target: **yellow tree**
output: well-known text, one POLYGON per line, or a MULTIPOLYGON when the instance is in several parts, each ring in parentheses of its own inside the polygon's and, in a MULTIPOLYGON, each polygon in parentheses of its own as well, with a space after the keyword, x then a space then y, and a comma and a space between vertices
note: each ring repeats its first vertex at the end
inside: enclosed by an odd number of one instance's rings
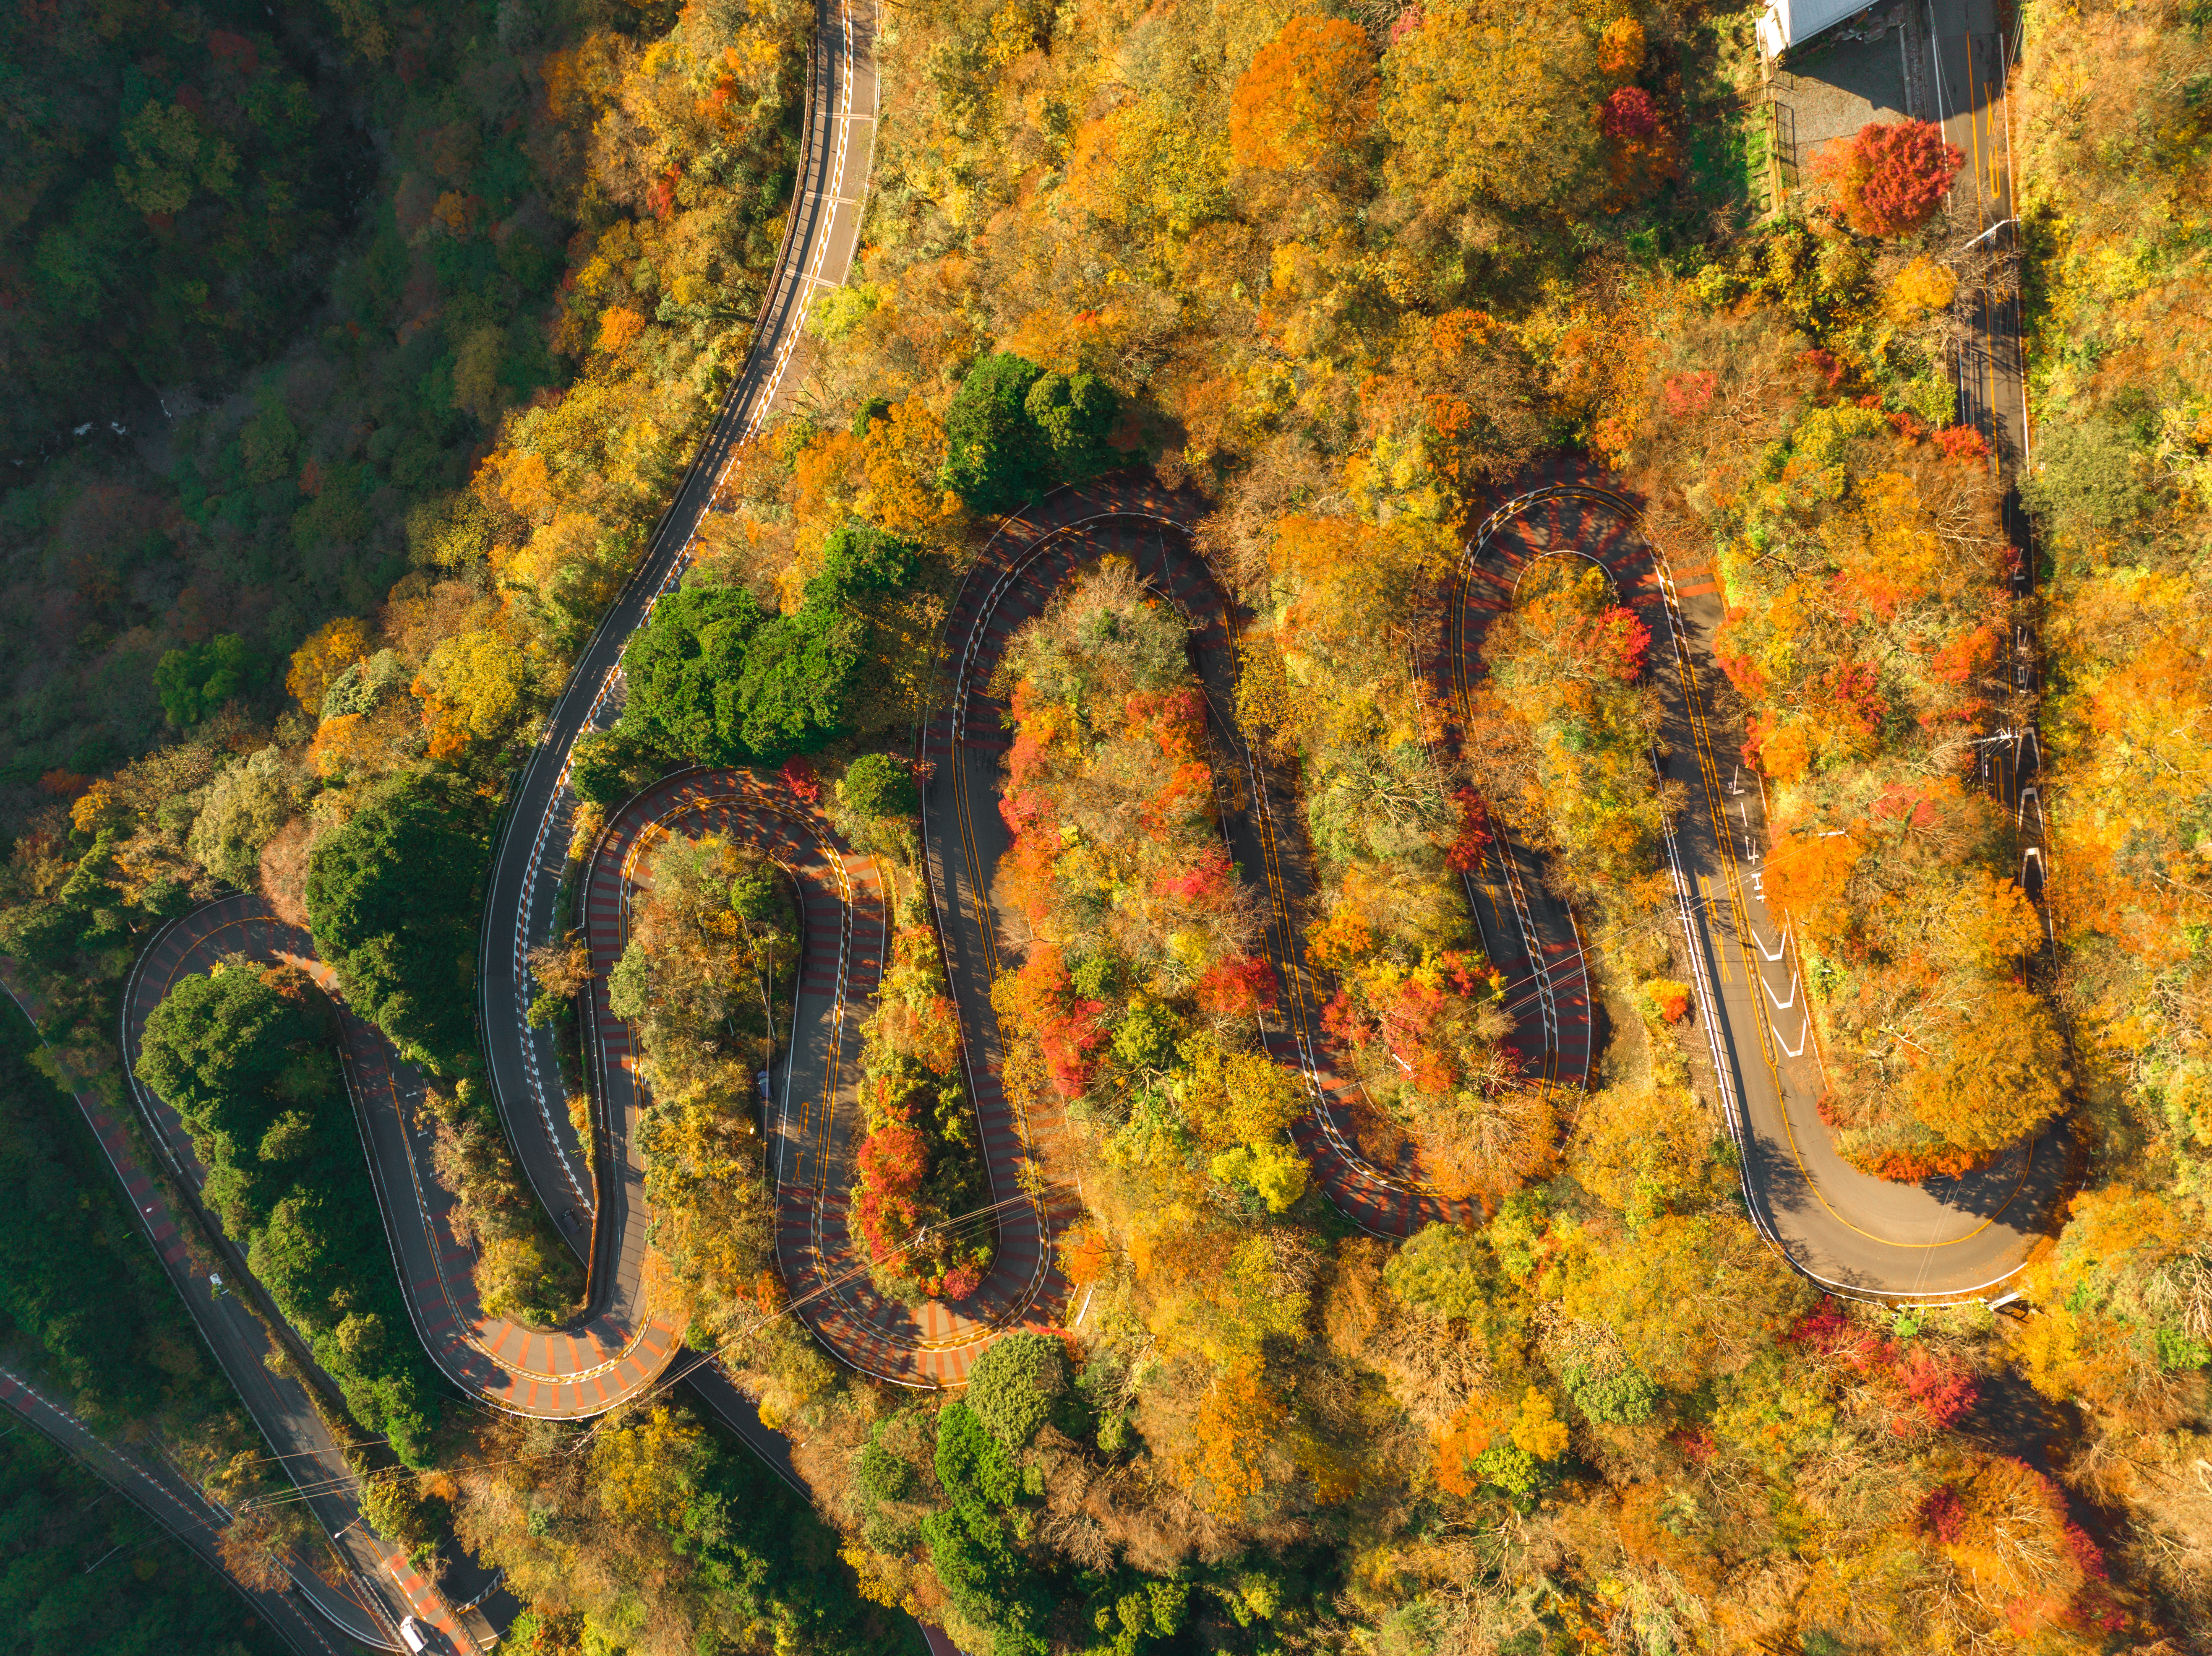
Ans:
POLYGON ((604 1513, 618 1521, 673 1529, 691 1492, 693 1468, 704 1439, 700 1427, 690 1418, 672 1415, 665 1405, 659 1405, 603 1435, 592 1448, 590 1464, 591 1486, 604 1513))
POLYGON ((2154 1430, 2165 1430, 2189 1407, 2191 1373, 2212 1347, 2212 1293, 2207 1293, 2202 1242, 2206 1231, 2204 1210, 2195 1200, 2113 1185, 2074 1198, 2056 1249, 2035 1259, 2023 1274, 2021 1287, 2035 1308, 2019 1340, 2021 1370, 2039 1392, 2057 1399, 2076 1399, 2101 1414, 2154 1430))
POLYGON ((1173 1083, 1186 1115, 1208 1149, 1265 1143, 1286 1131, 1306 1107, 1297 1077, 1262 1053, 1231 1052, 1208 1039, 1187 1043, 1182 1052, 1188 1066, 1173 1083))
POLYGON ((1532 1386, 1517 1403, 1502 1397, 1477 1396, 1452 1420, 1437 1444, 1435 1468, 1437 1483, 1449 1493, 1465 1497, 1487 1483, 1516 1496, 1525 1496, 1534 1490, 1541 1465, 1563 1455, 1569 1444, 1569 1431, 1550 1396, 1532 1386))
POLYGON ((1520 209, 1562 206, 1595 164, 1599 142, 1596 107, 1601 87, 1591 10, 1561 0, 1449 0, 1427 8, 1419 26, 1406 33, 1386 56, 1381 113, 1393 147, 1389 166, 1397 185, 1413 191, 1433 214, 1451 215, 1480 205, 1520 209))
POLYGON ((1952 1025, 1948 1054, 1916 1071, 1911 1088, 1911 1109, 1919 1120, 1951 1148, 1942 1164, 1954 1170, 1986 1159, 2040 1127, 2063 1107, 2068 1079, 2063 1042, 2047 1007, 2033 992, 2008 980, 1990 981, 1952 1025))
POLYGON ((362 622, 349 616, 332 619, 312 634, 293 652, 287 677, 287 690, 309 714, 319 714, 331 684, 349 668, 366 659, 368 651, 368 634, 362 622))
POLYGON ((441 640, 433 648, 411 689, 423 703, 425 721, 431 728, 433 756, 449 756, 469 738, 489 739, 505 735, 519 719, 532 686, 529 661, 514 642, 495 629, 479 628, 441 640))

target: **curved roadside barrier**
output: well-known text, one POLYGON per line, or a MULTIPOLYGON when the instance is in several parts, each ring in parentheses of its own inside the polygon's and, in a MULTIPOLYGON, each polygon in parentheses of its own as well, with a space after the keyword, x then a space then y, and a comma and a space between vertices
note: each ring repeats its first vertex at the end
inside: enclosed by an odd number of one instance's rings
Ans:
MULTIPOLYGON (((848 1198, 862 1126, 858 1087, 860 1026, 872 1010, 889 942, 888 874, 775 779, 744 771, 699 768, 678 773, 637 796, 611 817, 587 876, 589 937, 596 969, 590 1004, 594 1075, 609 1121, 632 1122, 641 1106, 629 1030, 607 1008, 604 975, 628 945, 630 907, 644 889, 644 865, 653 849, 670 838, 720 834, 761 849, 790 877, 800 895, 802 947, 787 1043, 769 1113, 766 1169, 775 1191, 775 1258, 794 1309, 824 1346, 855 1369, 896 1385, 957 1386, 983 1344, 1006 1329, 1037 1325, 1044 1252, 1019 1210, 1002 1210, 994 1267, 975 1293, 957 1305, 906 1306, 876 1291, 852 1229, 848 1198)), ((1021 1139, 994 1129, 987 1114, 981 1144, 994 1195, 1018 1186, 1021 1139)))
MULTIPOLYGON (((1197 497, 1164 489, 1147 476, 1126 476, 1054 491, 1005 522, 963 581, 944 627, 939 670, 949 676, 918 748, 931 778, 922 797, 925 852, 944 954, 962 1018, 963 1055, 986 1133, 1030 1136, 1055 1129, 1056 1113, 1028 1122, 1016 1119, 996 1079, 1004 1061, 988 991, 1001 966, 989 886, 1007 839, 996 807, 1004 705, 988 692, 1006 643, 1021 623, 1042 612, 1060 583, 1078 567, 1110 553, 1125 558, 1198 623, 1191 646, 1215 744, 1243 784, 1245 804, 1222 814, 1232 858, 1267 890, 1267 952, 1281 990, 1276 1011, 1261 1024, 1267 1052, 1305 1077, 1313 1106, 1292 1131, 1328 1198, 1352 1222, 1375 1234, 1403 1235, 1433 1220, 1471 1217, 1473 1204, 1445 1199, 1360 1148, 1358 1083, 1331 1070, 1318 1015, 1327 996, 1305 962, 1304 917, 1316 883, 1293 787, 1247 743, 1235 716, 1237 609, 1192 543, 1190 531, 1208 507, 1197 497)), ((1053 1270, 1036 1288, 1048 1301, 1062 1291, 1053 1270)), ((1030 1221, 1049 1237, 1053 1221, 1038 1201, 1030 1221)))
MULTIPOLYGON (((872 156, 876 100, 873 0, 818 0, 805 118, 805 145, 779 262, 744 368, 633 574, 578 658, 534 753, 514 786, 490 870, 477 976, 478 1008, 491 1089, 523 1174, 556 1222, 592 1268, 592 1302, 627 1338, 638 1378, 606 1362, 619 1345, 577 1353, 574 1366, 552 1365, 534 1401, 526 1392, 507 1404, 526 1413, 592 1415, 650 1383, 676 1356, 673 1331, 654 1319, 646 1274, 648 1221, 633 1116, 601 1113, 593 1131, 605 1152, 595 1168, 569 1119, 552 1032, 531 1028, 526 1016, 535 991, 526 958, 530 949, 585 916, 563 916, 562 889, 579 803, 567 783, 573 747, 580 735, 610 725, 621 710, 620 656, 629 637, 685 568, 696 531, 739 443, 757 430, 793 383, 806 349, 802 325, 813 292, 843 282, 857 246, 872 156)), ((735 1392, 711 1374, 694 1377, 703 1400, 789 1477, 787 1453, 735 1392)), ((617 1077, 594 1091, 622 1109, 631 1093, 617 1077)), ((533 1350, 522 1365, 543 1368, 544 1355, 533 1350)))
POLYGON ((1764 1237, 1803 1276, 1827 1291, 1857 1298, 1932 1302, 1991 1295, 2019 1269, 2047 1229, 2066 1172, 2065 1137, 2057 1123, 1975 1174, 1904 1184, 1874 1178, 1844 1162, 1819 1113, 1822 1062, 1789 922, 1769 911, 1760 864, 1769 834, 1761 781, 1716 739, 1710 691, 1718 672, 1711 642, 1725 610, 1709 571, 1678 581, 1662 553, 1644 536, 1640 507, 1600 472, 1560 463, 1545 469, 1484 520, 1468 546, 1460 587, 1469 612, 1510 604, 1512 582, 1534 558, 1577 555, 1601 566, 1666 653, 1653 664, 1665 711, 1662 771, 1686 783, 1690 801, 1666 839, 1665 852, 1698 1010, 1729 1131, 1738 1148, 1745 1203, 1764 1237))
MULTIPOLYGON (((762 425, 803 352, 803 319, 814 289, 842 282, 858 243, 876 118, 875 0, 818 0, 804 120, 805 148, 774 278, 742 372, 640 565, 580 660, 511 800, 489 896, 479 987, 492 1087, 526 1173, 555 1222, 579 1211, 571 1235, 590 1225, 597 1203, 566 1113, 547 1110, 548 1077, 559 1074, 550 1046, 524 1022, 527 948, 550 925, 574 804, 565 786, 569 747, 589 721, 608 718, 620 649, 654 597, 672 583, 736 444, 762 425)), ((440 1368, 469 1394, 519 1413, 581 1418, 654 1381, 677 1353, 673 1331, 649 1316, 638 1283, 617 1282, 606 1297, 614 1308, 574 1333, 548 1335, 483 1318, 466 1256, 453 1248, 441 1192, 425 1175, 428 1145, 411 1131, 410 1079, 374 1030, 348 1028, 343 1057, 410 1311, 440 1368)), ((360 1487, 299 1381, 270 1372, 268 1333, 231 1295, 216 1295, 191 1269, 189 1251, 149 1176, 131 1161, 128 1138, 92 1093, 76 1095, 203 1336, 325 1530, 372 1588, 373 1620, 395 1641, 398 1617, 413 1613, 465 1652, 495 1641, 492 1629, 473 1612, 456 1614, 397 1552, 387 1552, 360 1521, 360 1487)), ((123 1047, 127 1065, 136 1060, 136 1033, 164 986, 212 943, 220 954, 252 933, 262 959, 290 958, 317 972, 311 947, 245 897, 211 906, 159 932, 142 954, 126 992, 123 1047)), ((787 1445, 718 1373, 694 1375, 693 1389, 796 1489, 787 1445)), ((185 1191, 198 1191, 194 1168, 173 1112, 142 1095, 149 1125, 185 1191)), ((611 1250, 617 1260, 642 1257, 642 1215, 635 1237, 620 1232, 611 1250)))

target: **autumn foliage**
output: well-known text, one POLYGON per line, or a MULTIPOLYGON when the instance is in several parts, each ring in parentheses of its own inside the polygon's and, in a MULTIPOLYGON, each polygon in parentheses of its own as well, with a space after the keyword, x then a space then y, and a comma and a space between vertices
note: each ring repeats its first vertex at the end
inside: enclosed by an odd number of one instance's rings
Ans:
POLYGON ((855 1150, 853 1213, 877 1283, 902 1299, 964 1299, 981 1284, 995 1252, 995 1222, 978 1212, 990 1204, 974 1113, 962 1077, 959 1014, 948 995, 935 931, 915 919, 896 929, 872 1016, 866 1026, 860 1093, 866 1131, 855 1150))
POLYGON ((1295 17, 1260 50, 1237 85, 1231 101, 1230 140, 1232 154, 1242 166, 1281 169, 1303 168, 1355 154, 1375 118, 1377 93, 1375 65, 1366 35, 1356 24, 1336 18, 1295 17))
POLYGON ((1869 122, 1850 139, 1837 141, 1817 154, 1813 170, 1829 191, 1839 213, 1852 229, 1870 236, 1899 237, 1919 228, 1936 211, 1965 161, 1963 152, 1944 141, 1940 126, 1929 121, 1869 122))
POLYGON ((1524 840, 1553 849, 1566 877, 1586 901, 1619 902, 1656 869, 1659 836, 1670 805, 1651 761, 1660 713, 1656 691, 1646 681, 1650 630, 1633 610, 1618 603, 1605 571, 1583 559, 1539 559, 1520 574, 1512 610, 1491 623, 1481 646, 1486 675, 1475 688, 1465 746, 1478 789, 1524 840))
MULTIPOLYGON (((1717 514, 1741 531, 1721 552, 1731 601, 1715 646, 1720 664, 1747 705, 1743 753, 1765 775, 1771 841, 1759 873, 1770 906, 1788 923, 1801 957, 1826 1085, 1820 1108, 1847 1159, 1869 1173, 1906 1180, 1981 1166, 2044 1128, 2062 1108, 2072 1071, 2051 1006, 2021 975, 2043 942, 2041 919, 2012 875, 2017 865, 2002 811, 1976 786, 1975 761, 2008 715, 2000 648, 2012 625, 2005 585, 2014 564, 1984 464, 1961 446, 1930 443, 1863 398, 1807 405, 1717 514)), ((1654 414, 1695 427, 1707 418, 1674 375, 1652 386, 1654 414)), ((1817 399, 1832 370, 1800 359, 1817 399)), ((1705 463, 1718 464, 1723 440, 1712 434, 1705 463)))

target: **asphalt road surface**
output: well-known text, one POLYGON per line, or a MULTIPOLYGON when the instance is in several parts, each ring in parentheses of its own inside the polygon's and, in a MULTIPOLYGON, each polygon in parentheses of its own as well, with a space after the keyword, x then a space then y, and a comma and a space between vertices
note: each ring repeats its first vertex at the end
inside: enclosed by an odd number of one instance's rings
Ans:
MULTIPOLYGON (((615 1302, 649 1316, 649 1287, 642 1279, 650 1213, 642 1199, 643 1162, 636 1146, 634 1103, 607 1122, 604 1178, 595 1181, 568 1116, 552 1034, 529 1028, 526 1013, 537 992, 526 966, 527 950, 579 921, 557 912, 578 803, 566 780, 574 743, 583 732, 609 727, 621 711, 620 656, 629 638, 685 568, 692 540, 737 446, 789 398, 804 377, 805 311, 816 290, 843 282, 859 243, 878 106, 873 52, 876 10, 866 0, 817 0, 816 45, 811 57, 804 152, 785 242, 744 367, 634 573, 580 658, 510 798, 490 872, 478 973, 479 1010, 493 1091, 525 1173, 546 1209, 592 1268, 593 1310, 615 1302)), ((713 1368, 671 1346, 664 1359, 698 1397, 794 1485, 787 1442, 762 1424, 753 1406, 713 1368)))
MULTIPOLYGON (((550 1211, 586 1253, 595 1198, 561 1097, 549 1042, 534 1039, 520 1016, 529 987, 520 955, 550 926, 573 802, 562 785, 569 746, 592 715, 612 716, 605 688, 626 638, 680 568, 692 531, 737 441, 757 427, 800 374, 805 306, 815 288, 842 281, 858 241, 875 117, 874 8, 864 0, 819 0, 817 46, 811 55, 805 154, 785 244, 746 366, 636 574, 597 633, 516 792, 492 877, 483 985, 485 1031, 497 1095, 532 1183, 550 1211)), ((268 1369, 272 1328, 298 1371, 326 1382, 228 1249, 228 1291, 215 1292, 148 1172, 134 1163, 126 1136, 89 1090, 77 1097, 209 1345, 354 1574, 357 1643, 396 1648, 398 1620, 415 1614, 453 1650, 483 1649, 515 1608, 470 1561, 456 1560, 446 1586, 464 1604, 491 1589, 481 1609, 461 1612, 360 1523, 360 1489, 303 1382, 268 1369)), ((434 1355, 465 1388, 518 1411, 574 1415, 604 1407, 605 1352, 508 1344, 472 1316, 465 1275, 421 1175, 423 1146, 410 1139, 410 1078, 375 1041, 349 1041, 346 1058, 404 1285, 434 1355), (450 1313, 448 1327, 434 1326, 439 1305, 450 1313)), ((710 1368, 686 1382, 793 1484, 787 1443, 763 1427, 752 1405, 710 1368)), ((213 927, 258 928, 265 948, 283 943, 266 914, 202 913, 199 934, 164 932, 141 959, 173 974, 213 927)), ((198 1169, 157 1101, 141 1100, 178 1188, 196 1201, 198 1169)), ((653 1331, 640 1317, 614 1343, 643 1386, 674 1356, 674 1346, 643 1352, 627 1336, 653 1331)), ((642 1260, 643 1214, 634 1208, 609 1233, 603 1257, 621 1264, 642 1260)), ((617 1308, 642 1300, 634 1275, 604 1291, 617 1308)), ((202 1214, 186 1222, 209 1239, 221 1235, 202 1214)), ((150 1000, 125 1010, 140 1028, 150 1000)))
POLYGON ((380 1641, 381 1635, 364 1611, 302 1566, 286 1591, 270 1592, 247 1587, 232 1574, 221 1556, 217 1538, 230 1519, 187 1479, 161 1460, 117 1448, 105 1442, 70 1411, 14 1371, 0 1368, 0 1402, 121 1494, 219 1574, 300 1656, 337 1656, 356 1642, 380 1641))

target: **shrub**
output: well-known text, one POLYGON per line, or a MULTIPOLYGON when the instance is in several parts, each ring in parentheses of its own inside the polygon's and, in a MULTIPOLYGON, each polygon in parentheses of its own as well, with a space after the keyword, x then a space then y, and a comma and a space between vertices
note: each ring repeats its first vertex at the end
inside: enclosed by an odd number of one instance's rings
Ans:
POLYGON ((854 761, 839 785, 839 796, 848 809, 866 818, 902 817, 914 815, 920 806, 918 791, 909 770, 898 761, 884 754, 868 754, 854 761))
POLYGON ((1691 998, 1689 985, 1678 980, 1655 978, 1643 986, 1643 991, 1656 1014, 1669 1024, 1679 1022, 1688 1013, 1691 998))
POLYGON ((1432 1222, 1408 1240, 1384 1269, 1385 1281, 1401 1301, 1425 1307, 1443 1317, 1470 1319, 1479 1315, 1490 1294, 1494 1277, 1490 1251, 1480 1237, 1454 1224, 1432 1222))
POLYGON ((2079 538, 2119 531, 2131 524, 2150 507, 2154 500, 2137 474, 2136 448, 2124 428, 2106 418, 2090 418, 2052 422, 2047 430, 2039 428, 2036 469, 2022 481, 2021 491, 2033 512, 2048 526, 2079 538))
POLYGON ((904 1460, 872 1440, 862 1448, 856 1466, 856 1485, 865 1497, 878 1501, 902 1500, 913 1493, 915 1483, 914 1471, 904 1460))

